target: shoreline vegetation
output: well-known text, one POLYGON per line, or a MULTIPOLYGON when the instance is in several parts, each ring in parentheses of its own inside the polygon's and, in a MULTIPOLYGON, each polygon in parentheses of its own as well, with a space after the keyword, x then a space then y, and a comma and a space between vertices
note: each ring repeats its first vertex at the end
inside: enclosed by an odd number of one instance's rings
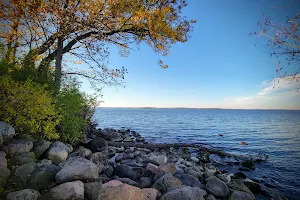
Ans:
POLYGON ((188 107, 108 107, 110 106, 106 107, 100 106, 95 108, 99 109, 104 108, 109 108, 126 109, 191 109, 208 110, 241 110, 258 111, 270 111, 268 110, 275 111, 300 111, 299 109, 255 109, 237 108, 206 108, 188 107))
POLYGON ((0 121, 0 199, 14 200, 19 199, 44 200, 104 200, 171 200, 175 199, 180 200, 208 200, 221 199, 225 200, 286 199, 273 188, 266 185, 258 180, 247 178, 243 171, 256 169, 256 162, 264 162, 264 158, 242 157, 196 144, 154 144, 147 141, 137 132, 124 128, 117 130, 109 128, 103 129, 97 129, 95 124, 91 125, 85 135, 84 142, 71 145, 57 140, 53 141, 35 138, 29 135, 16 134, 14 128, 6 123, 0 121), (239 170, 234 173, 219 170, 210 159, 210 154, 233 158, 231 164, 240 166, 239 170))

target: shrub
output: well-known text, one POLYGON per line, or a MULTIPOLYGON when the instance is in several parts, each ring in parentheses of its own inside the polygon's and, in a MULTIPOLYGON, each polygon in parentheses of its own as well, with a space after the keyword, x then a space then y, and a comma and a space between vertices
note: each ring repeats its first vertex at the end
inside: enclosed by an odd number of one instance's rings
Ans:
POLYGON ((80 92, 77 86, 75 84, 64 87, 56 97, 56 105, 62 117, 59 127, 60 136, 63 141, 72 143, 76 143, 83 139, 83 134, 87 127, 91 117, 94 112, 92 108, 95 101, 91 98, 80 92))
POLYGON ((24 82, 17 82, 12 79, 11 76, 6 75, 1 77, 0 84, 0 119, 10 124, 15 128, 17 133, 24 133, 39 136, 45 137, 49 139, 55 139, 60 138, 56 131, 56 127, 60 121, 60 117, 56 111, 50 93, 45 90, 46 86, 35 83, 29 79, 24 82))

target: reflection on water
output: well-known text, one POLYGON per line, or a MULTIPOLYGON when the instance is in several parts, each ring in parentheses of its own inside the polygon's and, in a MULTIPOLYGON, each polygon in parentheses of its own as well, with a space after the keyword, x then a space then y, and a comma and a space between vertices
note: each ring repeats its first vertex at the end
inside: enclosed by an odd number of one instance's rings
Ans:
POLYGON ((265 153, 269 155, 269 159, 267 163, 258 164, 258 169, 253 172, 249 172, 249 176, 259 178, 266 175, 273 182, 277 184, 279 188, 284 194, 292 199, 296 199, 300 194, 300 111, 253 110, 187 109, 153 109, 149 108, 145 109, 139 108, 98 108, 94 117, 100 128, 109 127, 117 129, 123 127, 129 128, 138 132, 147 139, 153 142, 159 143, 166 142, 170 143, 174 142, 191 143, 206 143, 233 153, 240 154, 248 154, 255 155, 259 153, 265 153), (248 143, 248 145, 239 145, 241 141, 248 143), (222 138, 219 134, 223 135, 222 138))

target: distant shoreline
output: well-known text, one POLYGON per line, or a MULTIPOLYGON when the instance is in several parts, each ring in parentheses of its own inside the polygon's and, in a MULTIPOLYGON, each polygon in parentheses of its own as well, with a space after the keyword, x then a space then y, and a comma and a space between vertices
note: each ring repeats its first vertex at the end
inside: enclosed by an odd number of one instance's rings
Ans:
POLYGON ((208 110, 247 110, 256 111, 254 110, 261 111, 300 111, 300 109, 248 109, 230 108, 198 108, 180 107, 102 107, 100 106, 96 108, 110 108, 127 109, 191 109, 208 110))

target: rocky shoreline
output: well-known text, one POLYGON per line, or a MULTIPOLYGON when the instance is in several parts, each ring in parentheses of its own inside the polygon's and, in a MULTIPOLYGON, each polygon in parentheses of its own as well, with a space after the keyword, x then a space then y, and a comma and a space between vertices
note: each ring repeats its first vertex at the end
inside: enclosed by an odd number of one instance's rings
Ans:
POLYGON ((174 200, 208 200, 221 199, 225 200, 286 199, 278 193, 259 182, 246 177, 242 170, 255 170, 255 160, 236 160, 234 164, 240 166, 240 170, 234 174, 224 171, 219 171, 210 160, 210 151, 196 146, 180 145, 168 145, 162 146, 152 145, 136 132, 128 129, 115 130, 107 128, 103 130, 92 128, 86 136, 84 143, 74 146, 58 141, 51 142, 43 139, 35 139, 27 135, 16 135, 12 126, 0 121, 0 199, 15 200, 108 200, 174 200))

